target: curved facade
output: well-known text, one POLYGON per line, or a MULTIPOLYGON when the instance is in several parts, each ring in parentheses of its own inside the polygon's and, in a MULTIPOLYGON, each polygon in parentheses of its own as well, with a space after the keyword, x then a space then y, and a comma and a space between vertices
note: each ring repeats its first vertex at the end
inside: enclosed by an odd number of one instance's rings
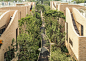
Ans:
MULTIPOLYGON (((18 29, 18 11, 17 10, 15 11, 9 11, 11 10, 7 11, 6 12, 2 14, 0 18, 1 18, 0 21, 0 25, 1 23, 0 27, 1 27, 5 25, 5 27, 3 28, 5 28, 3 32, 0 37, 0 40, 3 40, 3 44, 1 45, 0 52, 1 52, 0 55, 0 61, 4 61, 4 53, 6 52, 6 48, 8 51, 8 46, 11 46, 13 37, 16 41, 16 29, 18 29), (10 16, 12 16, 12 19, 10 19, 10 16)), ((0 28, 0 31, 2 31, 3 27, 1 30, 0 28)))
POLYGON ((56 4, 56 6, 54 1, 51 1, 50 5, 51 4, 50 6, 52 10, 53 9, 56 7, 57 10, 58 8, 58 11, 62 11, 66 17, 66 22, 61 18, 59 19, 59 23, 65 27, 62 29, 61 29, 63 33, 65 30, 66 34, 65 39, 65 44, 68 49, 69 52, 72 57, 76 57, 74 58, 78 61, 86 61, 86 17, 85 19, 86 15, 86 11, 85 10, 84 12, 84 16, 82 15, 81 14, 79 10, 79 9, 83 10, 84 8, 86 10, 85 7, 86 9, 86 7, 77 5, 71 5, 66 3, 62 3, 58 4, 56 4))
MULTIPOLYGON (((11 46, 13 37, 15 39, 15 43, 13 44, 16 44, 17 40, 17 36, 19 35, 18 22, 19 19, 26 17, 27 13, 28 15, 32 12, 30 11, 31 5, 34 6, 35 6, 35 2, 28 2, 28 4, 24 6, 21 6, 21 4, 17 5, 19 6, 9 7, 4 7, 0 8, 0 42, 2 39, 3 43, 0 47, 0 61, 5 61, 6 60, 7 52, 9 51, 9 47, 8 49, 9 45, 12 51, 13 49, 11 46)), ((14 58, 13 56, 12 61, 17 61, 18 57, 14 58)), ((17 46, 18 47, 13 47, 15 48, 19 47, 17 46)), ((17 53, 15 52, 14 52, 15 54, 17 53)), ((10 55, 15 55, 13 54, 12 54, 10 55)), ((18 50, 17 51, 18 53, 18 50)))
POLYGON ((66 8, 66 23, 65 24, 66 39, 65 39, 65 43, 69 51, 69 52, 72 56, 75 56, 76 60, 78 60, 78 61, 86 61, 86 53, 85 53, 86 52, 86 36, 85 36, 85 27, 86 25, 85 26, 86 18, 84 18, 83 16, 81 16, 80 12, 75 8, 72 9, 72 12, 70 12, 69 8, 66 8), (80 34, 80 31, 83 35, 80 34), (77 23, 79 23, 78 25, 77 23), (80 28, 78 29, 78 27, 80 28), (80 24, 82 24, 80 25, 80 24), (83 26, 83 27, 82 27, 83 26), (81 27, 81 28, 80 27, 81 27))

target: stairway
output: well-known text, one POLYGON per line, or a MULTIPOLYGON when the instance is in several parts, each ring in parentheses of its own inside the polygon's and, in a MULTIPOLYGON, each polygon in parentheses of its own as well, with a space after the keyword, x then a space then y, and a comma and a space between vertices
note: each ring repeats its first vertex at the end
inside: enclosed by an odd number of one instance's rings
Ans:
POLYGON ((75 23, 75 21, 73 17, 73 14, 71 13, 72 20, 74 28, 76 32, 76 33, 80 35, 80 34, 75 23))

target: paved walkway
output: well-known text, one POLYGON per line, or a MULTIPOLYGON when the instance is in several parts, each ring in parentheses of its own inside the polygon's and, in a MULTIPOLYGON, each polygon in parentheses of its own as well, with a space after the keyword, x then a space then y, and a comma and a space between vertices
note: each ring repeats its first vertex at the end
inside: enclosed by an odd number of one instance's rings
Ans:
MULTIPOLYGON (((45 25, 44 21, 42 21, 42 28, 41 26, 42 35, 41 33, 42 39, 42 45, 41 49, 40 56, 38 61, 49 61, 48 56, 49 56, 49 52, 48 51, 45 47, 46 41, 44 40, 45 32, 45 28, 44 23, 45 25)), ((43 20, 43 16, 42 19, 43 20)))
MULTIPOLYGON (((45 34, 44 36, 45 31, 44 33, 40 34, 42 35, 42 46, 39 59, 38 61, 50 61, 48 59, 49 53, 47 49, 45 47, 46 41, 44 39, 45 34)), ((40 29, 43 30, 43 29, 44 28, 40 29)))

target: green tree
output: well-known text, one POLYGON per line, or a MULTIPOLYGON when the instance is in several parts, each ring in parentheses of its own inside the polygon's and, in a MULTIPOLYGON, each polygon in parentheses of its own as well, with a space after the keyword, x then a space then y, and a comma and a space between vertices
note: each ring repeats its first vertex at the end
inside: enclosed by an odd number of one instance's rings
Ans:
POLYGON ((84 0, 72 0, 77 2, 75 3, 84 3, 86 1, 84 0))
POLYGON ((24 19, 23 17, 20 21, 19 19, 20 34, 18 37, 18 40, 17 38, 20 48, 20 52, 18 54, 19 60, 33 61, 36 61, 38 57, 39 52, 38 49, 40 47, 41 37, 40 28, 42 24, 41 17, 40 18, 40 14, 37 10, 37 12, 34 11, 35 9, 33 11, 33 15, 27 15, 24 19))
POLYGON ((38 52, 39 54, 38 50, 39 46, 37 45, 39 45, 39 41, 36 39, 34 39, 33 35, 29 34, 31 35, 23 34, 21 34, 18 38, 20 48, 19 59, 22 60, 28 60, 33 61, 37 60, 38 56, 38 52), (20 44, 20 42, 21 42, 21 43, 20 44))
POLYGON ((51 53, 51 61, 69 61, 73 59, 71 57, 66 55, 64 51, 63 53, 61 50, 61 48, 57 48, 55 45, 50 48, 52 48, 51 53))
POLYGON ((36 8, 39 13, 40 11, 44 12, 45 10, 45 6, 40 4, 38 4, 37 3, 36 8))
POLYGON ((59 20, 59 18, 64 18, 65 20, 65 18, 64 14, 60 11, 53 10, 50 10, 46 11, 44 15, 45 16, 45 20, 46 26, 45 24, 46 32, 47 35, 51 41, 52 42, 58 43, 56 44, 58 45, 56 46, 61 47, 62 43, 63 45, 64 43, 65 36, 64 38, 65 34, 64 32, 61 32, 61 28, 64 26, 61 26, 57 20, 59 20))
POLYGON ((15 41, 13 37, 11 46, 8 46, 8 49, 6 49, 5 56, 4 56, 6 60, 6 61, 10 61, 14 58, 16 57, 14 52, 16 52, 17 51, 15 47, 16 47, 16 43, 14 46, 14 44, 15 41))

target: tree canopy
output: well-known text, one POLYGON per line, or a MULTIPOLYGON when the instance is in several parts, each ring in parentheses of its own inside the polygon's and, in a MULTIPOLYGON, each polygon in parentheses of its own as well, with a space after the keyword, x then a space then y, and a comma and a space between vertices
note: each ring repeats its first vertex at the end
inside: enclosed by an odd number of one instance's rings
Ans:
POLYGON ((72 0, 75 1, 77 2, 75 3, 84 3, 85 2, 86 3, 85 1, 86 1, 86 0, 72 0))
POLYGON ((24 60, 28 61, 28 60, 32 61, 36 61, 38 59, 39 51, 38 50, 41 45, 40 42, 41 44, 41 35, 40 28, 42 24, 41 17, 40 18, 40 13, 38 12, 36 12, 32 10, 33 12, 33 14, 29 15, 27 15, 24 19, 23 17, 20 21, 19 19, 19 24, 20 34, 17 39, 19 44, 20 50, 20 52, 18 54, 19 60, 24 60))

